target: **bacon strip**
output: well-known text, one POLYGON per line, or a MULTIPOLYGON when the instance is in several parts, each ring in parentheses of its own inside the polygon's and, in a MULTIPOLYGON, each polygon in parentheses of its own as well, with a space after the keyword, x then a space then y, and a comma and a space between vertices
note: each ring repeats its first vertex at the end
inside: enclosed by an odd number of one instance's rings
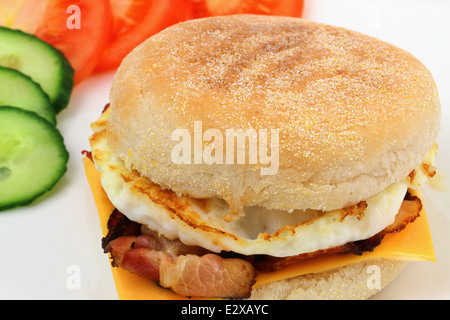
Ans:
POLYGON ((125 251, 123 262, 119 266, 133 273, 138 275, 155 281, 159 281, 160 275, 160 266, 163 261, 169 261, 171 260, 168 255, 161 251, 152 250, 147 248, 131 248, 125 251))
POLYGON ((242 259, 232 258, 225 259, 216 254, 207 254, 200 257, 196 255, 182 255, 171 261, 166 261, 161 264, 160 284, 165 287, 169 287, 174 291, 180 294, 187 296, 220 297, 223 298, 246 298, 250 296, 252 286, 254 282, 255 274, 253 266, 248 262, 242 259))
POLYGON ((243 259, 231 258, 223 258, 216 254, 205 254, 206 250, 200 247, 186 246, 178 240, 170 240, 153 232, 137 236, 121 236, 109 242, 104 251, 110 253, 113 266, 120 267, 140 276, 159 282, 164 287, 170 288, 175 292, 187 296, 195 296, 229 298, 245 298, 250 295, 256 274, 252 265, 243 259))

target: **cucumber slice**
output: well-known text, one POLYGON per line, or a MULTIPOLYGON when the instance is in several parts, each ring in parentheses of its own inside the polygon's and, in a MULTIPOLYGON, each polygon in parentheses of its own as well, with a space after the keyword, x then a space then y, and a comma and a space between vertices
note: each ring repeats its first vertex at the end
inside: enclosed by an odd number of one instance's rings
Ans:
POLYGON ((19 30, 15 30, 3 27, 0 27, 0 66, 7 67, 18 70, 27 75, 37 82, 48 95, 56 113, 58 113, 68 105, 74 82, 73 78, 74 71, 70 64, 61 52, 45 42, 34 36, 23 32, 19 30))
POLYGON ((1 107, 0 112, 0 210, 27 204, 48 191, 57 183, 66 171, 69 154, 64 144, 62 136, 55 126, 33 112, 14 107, 1 107))
POLYGON ((54 125, 56 124, 55 112, 47 94, 42 89, 42 88, 29 77, 14 69, 0 67, 0 106, 4 105, 17 107, 35 112, 54 125))

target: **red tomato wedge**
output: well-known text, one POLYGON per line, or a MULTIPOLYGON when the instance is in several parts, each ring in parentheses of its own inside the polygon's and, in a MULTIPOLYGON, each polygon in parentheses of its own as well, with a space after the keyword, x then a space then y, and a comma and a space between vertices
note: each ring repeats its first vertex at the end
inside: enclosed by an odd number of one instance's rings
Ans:
POLYGON ((114 26, 113 28, 114 32, 112 41, 106 50, 96 69, 97 70, 106 70, 118 67, 125 56, 133 49, 149 37, 169 26, 180 21, 190 18, 189 14, 192 10, 187 10, 183 4, 189 4, 189 1, 183 0, 110 0, 111 8, 113 15, 114 26))
POLYGON ((97 63, 110 40, 112 25, 109 0, 38 0, 22 0, 18 1, 0 0, 0 25, 21 30, 35 35, 62 51, 70 62, 75 71, 75 84, 79 83, 93 72, 97 63))
POLYGON ((110 0, 114 23, 112 42, 105 52, 96 70, 102 71, 118 67, 123 59, 131 50, 149 37, 169 26, 178 22, 190 19, 212 16, 245 13, 292 16, 301 16, 303 8, 303 0, 110 0))
POLYGON ((201 17, 221 15, 240 14, 246 13, 251 14, 274 15, 300 17, 303 9, 303 0, 196 0, 191 0, 193 4, 195 17, 201 17))

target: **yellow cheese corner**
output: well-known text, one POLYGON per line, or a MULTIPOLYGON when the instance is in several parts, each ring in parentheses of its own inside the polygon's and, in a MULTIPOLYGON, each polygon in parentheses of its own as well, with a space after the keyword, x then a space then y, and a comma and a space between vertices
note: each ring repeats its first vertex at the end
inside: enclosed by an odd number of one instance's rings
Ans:
MULTIPOLYGON (((411 261, 436 261, 430 230, 425 210, 422 210, 419 218, 405 228, 402 232, 394 234, 387 234, 380 245, 371 252, 367 252, 360 256, 352 254, 343 254, 323 255, 302 261, 278 271, 259 273, 256 279, 255 287, 268 283, 306 274, 322 272, 341 267, 349 264, 381 258, 406 260, 411 261)), ((124 300, 131 299, 136 300, 141 299, 154 300, 187 299, 187 297, 181 296, 168 289, 162 288, 152 281, 147 280, 119 268, 111 267, 116 288, 119 298, 124 300)), ((102 227, 103 235, 107 235, 107 221, 114 207, 109 200, 101 185, 99 173, 90 158, 84 158, 85 171, 92 191, 99 214, 102 227)))

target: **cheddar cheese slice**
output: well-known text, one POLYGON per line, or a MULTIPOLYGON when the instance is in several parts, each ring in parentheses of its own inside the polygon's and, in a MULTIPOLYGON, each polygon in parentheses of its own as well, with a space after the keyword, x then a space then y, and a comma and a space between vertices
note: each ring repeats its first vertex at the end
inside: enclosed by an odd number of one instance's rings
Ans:
MULTIPOLYGON (((268 283, 306 274, 323 272, 335 269, 350 264, 381 258, 414 261, 436 261, 430 230, 425 210, 422 209, 418 218, 401 232, 386 235, 380 245, 371 252, 367 252, 360 256, 352 254, 342 254, 322 255, 293 264, 276 272, 266 272, 258 273, 254 287, 268 283)), ((111 267, 114 280, 119 299, 128 300, 139 300, 143 299, 152 300, 187 299, 187 297, 179 295, 168 289, 162 288, 152 281, 144 279, 120 268, 111 267)), ((101 185, 100 174, 91 160, 87 157, 83 159, 87 177, 90 185, 99 214, 103 235, 107 235, 107 221, 114 207, 109 200, 101 185)))

